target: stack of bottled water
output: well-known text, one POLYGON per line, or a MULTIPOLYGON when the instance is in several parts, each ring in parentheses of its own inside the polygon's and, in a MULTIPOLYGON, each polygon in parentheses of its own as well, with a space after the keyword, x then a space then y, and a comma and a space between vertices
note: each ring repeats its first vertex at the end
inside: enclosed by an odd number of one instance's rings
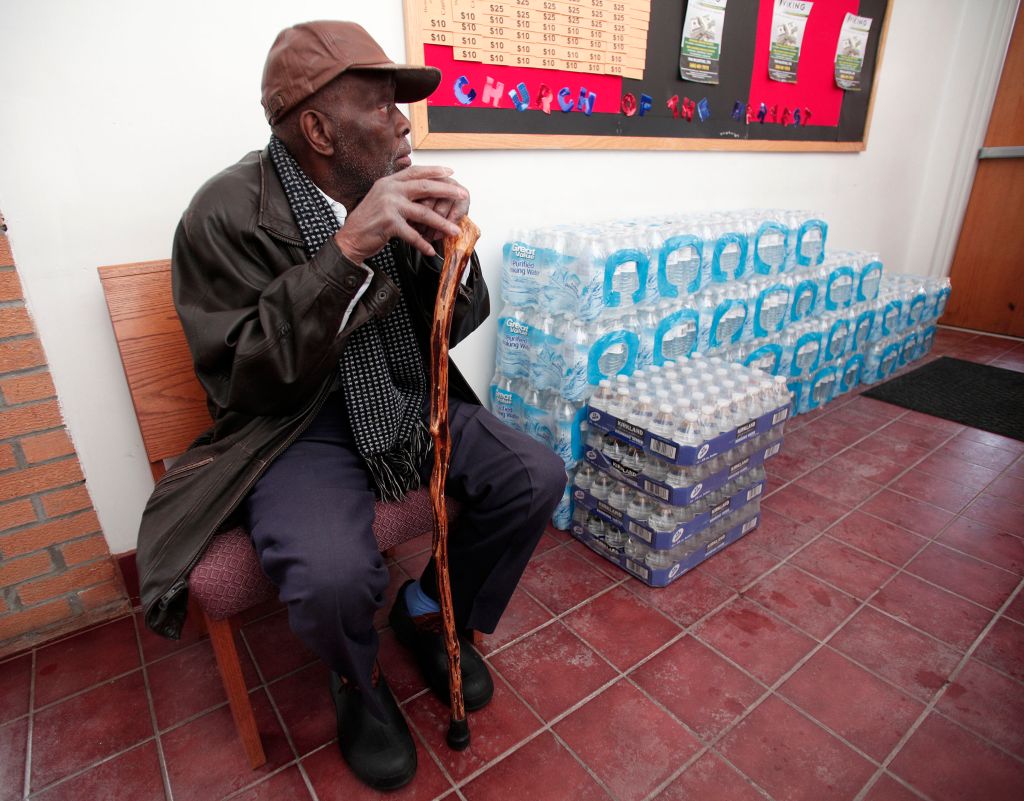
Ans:
POLYGON ((764 489, 763 461, 780 451, 784 422, 790 413, 790 398, 785 378, 773 378, 758 370, 726 362, 721 357, 695 357, 667 365, 639 368, 631 378, 621 375, 601 381, 588 406, 584 460, 574 474, 572 533, 587 545, 653 586, 663 586, 754 528, 759 520, 758 498, 764 489))
POLYGON ((862 383, 873 384, 886 379, 894 370, 926 355, 931 349, 937 320, 943 313, 951 290, 948 279, 923 278, 918 276, 883 274, 881 263, 870 254, 844 253, 830 255, 814 278, 816 292, 809 284, 802 297, 807 299, 805 309, 790 303, 789 324, 772 337, 740 344, 729 357, 786 378, 794 396, 796 413, 809 412, 862 383))
MULTIPOLYGON (((503 249, 502 295, 505 303, 498 319, 496 370, 491 385, 491 408, 504 422, 544 443, 562 456, 570 475, 582 456, 586 425, 585 404, 603 380, 677 363, 690 355, 705 355, 756 367, 784 379, 796 401, 795 412, 809 411, 861 382, 880 381, 900 365, 926 354, 950 289, 947 281, 884 274, 880 258, 868 252, 827 252, 828 224, 813 213, 781 210, 752 210, 630 220, 577 226, 561 225, 513 233, 503 249)), ((571 498, 568 487, 553 522, 565 529, 571 520, 571 498)), ((649 395, 657 402, 659 388, 675 401, 677 388, 651 383, 649 395)))

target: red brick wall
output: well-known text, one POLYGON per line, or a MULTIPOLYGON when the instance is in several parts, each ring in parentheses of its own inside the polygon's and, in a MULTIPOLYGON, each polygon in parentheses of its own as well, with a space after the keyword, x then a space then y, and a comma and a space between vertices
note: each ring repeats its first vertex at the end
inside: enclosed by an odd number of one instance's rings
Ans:
POLYGON ((75 629, 126 612, 130 607, 124 585, 108 548, 86 488, 78 458, 64 424, 46 358, 26 306, 3 220, 0 214, 0 657, 75 629))

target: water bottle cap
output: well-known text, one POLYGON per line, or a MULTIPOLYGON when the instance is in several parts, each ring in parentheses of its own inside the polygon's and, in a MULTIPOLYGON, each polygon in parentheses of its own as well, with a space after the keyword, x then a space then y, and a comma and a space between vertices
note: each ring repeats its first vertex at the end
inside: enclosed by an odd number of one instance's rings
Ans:
POLYGON ((666 414, 672 414, 674 410, 673 406, 668 403, 662 403, 659 407, 659 412, 666 414))

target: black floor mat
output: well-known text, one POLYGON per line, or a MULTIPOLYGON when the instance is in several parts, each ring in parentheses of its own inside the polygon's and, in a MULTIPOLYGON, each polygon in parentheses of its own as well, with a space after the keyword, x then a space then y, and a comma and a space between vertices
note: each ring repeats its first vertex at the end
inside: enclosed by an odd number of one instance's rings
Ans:
POLYGON ((1024 441, 1024 373, 948 357, 941 357, 915 370, 881 384, 863 393, 868 397, 1008 437, 1024 441))

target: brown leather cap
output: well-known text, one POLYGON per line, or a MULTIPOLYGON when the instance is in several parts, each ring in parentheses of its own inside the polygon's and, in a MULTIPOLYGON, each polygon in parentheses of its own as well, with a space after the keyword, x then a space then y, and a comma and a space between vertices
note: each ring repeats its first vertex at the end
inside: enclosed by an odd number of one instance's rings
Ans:
POLYGON ((262 102, 268 122, 273 124, 291 109, 347 70, 377 70, 390 72, 396 78, 396 102, 414 102, 430 95, 438 86, 442 74, 437 68, 396 64, 390 60, 375 40, 359 24, 342 21, 314 21, 287 28, 278 35, 267 57, 262 80, 262 102))

